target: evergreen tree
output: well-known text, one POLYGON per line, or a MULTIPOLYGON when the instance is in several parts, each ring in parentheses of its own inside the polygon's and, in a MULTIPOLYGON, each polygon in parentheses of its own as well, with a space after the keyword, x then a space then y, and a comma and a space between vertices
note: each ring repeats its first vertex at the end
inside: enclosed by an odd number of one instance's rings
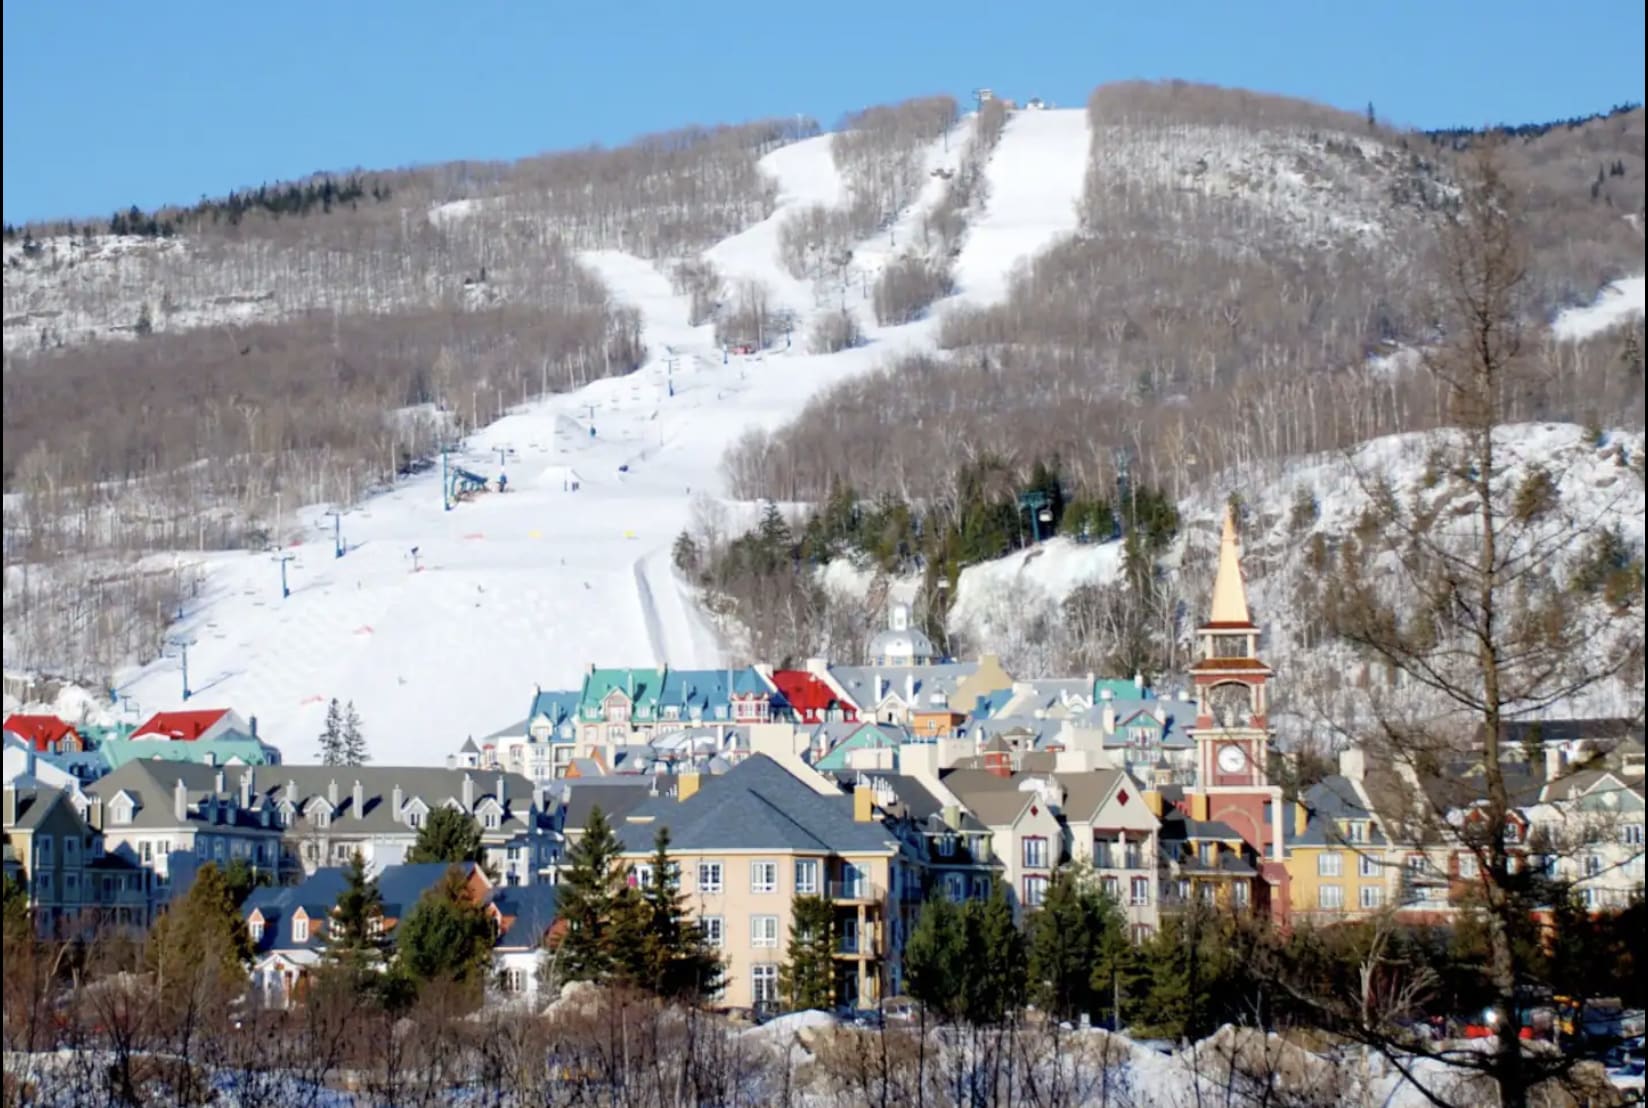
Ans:
POLYGON ((1023 1006, 1026 998, 1027 957, 1025 940, 1014 920, 1013 909, 1007 899, 1004 884, 996 881, 989 899, 983 902, 970 901, 964 911, 964 931, 968 940, 964 949, 974 953, 963 957, 965 1008, 966 1019, 977 1025, 1000 1024, 1023 1006))
POLYGON ((674 564, 678 570, 684 574, 691 575, 698 571, 700 558, 698 546, 685 528, 678 535, 673 545, 672 556, 674 564))
POLYGON ((568 867, 560 882, 558 892, 558 914, 566 923, 554 950, 560 980, 606 982, 621 974, 626 967, 621 963, 618 941, 629 930, 628 921, 634 918, 635 895, 617 866, 621 846, 599 806, 592 810, 584 833, 567 854, 568 867))
POLYGON ((834 910, 830 901, 822 897, 797 895, 792 902, 792 923, 786 963, 779 969, 779 987, 789 1010, 817 1009, 830 1010, 834 1005, 835 990, 834 945, 834 910))
POLYGON ((483 862, 484 851, 480 826, 472 816, 452 808, 442 806, 433 810, 419 831, 413 846, 406 859, 410 863, 442 863, 483 862))
POLYGON ((343 716, 339 701, 334 697, 329 703, 323 728, 319 741, 322 765, 336 766, 345 764, 344 759, 345 754, 343 742, 343 716))
POLYGON ((145 947, 145 964, 154 979, 155 998, 168 1019, 199 1021, 209 1013, 226 1011, 227 1003, 245 991, 245 968, 253 958, 249 936, 221 871, 211 862, 201 865, 189 890, 160 915, 150 930, 145 947))
POLYGON ((342 764, 349 766, 361 766, 370 760, 361 726, 360 716, 351 700, 347 705, 344 713, 341 734, 341 742, 342 764))
POLYGON ((963 986, 970 955, 960 910, 941 894, 930 897, 922 906, 916 923, 905 945, 904 964, 906 986, 911 996, 946 1022, 953 1022, 963 1015, 963 986))
POLYGON ((1095 970, 1103 954, 1113 948, 1114 938, 1122 930, 1122 922, 1110 900, 1094 889, 1082 887, 1068 868, 1055 873, 1043 905, 1027 919, 1029 974, 1032 998, 1043 1009, 1060 1019, 1073 1019, 1099 1007, 1094 985, 1095 970))
POLYGON ((481 905, 469 897, 468 876, 462 866, 454 866, 421 897, 417 905, 397 927, 398 958, 402 968, 418 981, 448 980, 479 990, 484 984, 490 965, 495 935, 492 922, 481 905))
POLYGON ((255 869, 245 858, 237 858, 230 861, 223 871, 224 882, 228 890, 233 904, 238 908, 256 888, 273 884, 273 874, 267 869, 255 869))
POLYGON ((382 933, 383 903, 376 879, 367 877, 363 855, 357 849, 345 870, 346 888, 340 896, 328 923, 324 956, 328 962, 359 974, 383 964, 387 943, 382 933))
POLYGON ((655 836, 650 880, 641 890, 636 912, 626 913, 623 923, 640 931, 637 941, 628 945, 634 959, 628 975, 638 984, 665 998, 695 998, 714 991, 719 985, 720 965, 716 954, 705 942, 700 928, 690 919, 686 906, 687 897, 680 890, 679 868, 669 854, 669 829, 660 826, 655 836))
POLYGON ((21 881, 7 873, 4 878, 4 939, 8 949, 12 943, 28 938, 31 934, 28 894, 21 881))

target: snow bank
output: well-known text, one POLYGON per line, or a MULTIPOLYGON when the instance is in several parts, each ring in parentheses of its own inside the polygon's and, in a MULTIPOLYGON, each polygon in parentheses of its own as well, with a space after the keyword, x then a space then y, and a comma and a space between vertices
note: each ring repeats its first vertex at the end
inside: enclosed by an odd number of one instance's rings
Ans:
POLYGON ((1553 336, 1561 341, 1579 341, 1603 332, 1630 319, 1644 315, 1645 277, 1637 276, 1612 283, 1604 288, 1596 301, 1591 305, 1565 310, 1556 317, 1551 328, 1553 336))

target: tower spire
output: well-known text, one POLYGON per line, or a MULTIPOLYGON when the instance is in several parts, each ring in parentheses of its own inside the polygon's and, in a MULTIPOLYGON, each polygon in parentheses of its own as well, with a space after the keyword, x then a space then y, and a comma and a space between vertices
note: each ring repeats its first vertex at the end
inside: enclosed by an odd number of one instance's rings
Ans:
POLYGON ((1227 505, 1224 518, 1217 571, 1212 597, 1211 623, 1218 624, 1249 625, 1251 622, 1239 560, 1235 519, 1233 510, 1227 505))

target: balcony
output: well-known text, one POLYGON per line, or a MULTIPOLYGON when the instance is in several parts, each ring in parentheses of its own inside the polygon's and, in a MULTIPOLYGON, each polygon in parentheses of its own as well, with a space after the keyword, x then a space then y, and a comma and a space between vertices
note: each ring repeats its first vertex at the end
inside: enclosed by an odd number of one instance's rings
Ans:
POLYGON ((843 934, 838 937, 836 947, 836 956, 851 959, 875 959, 879 956, 874 935, 859 935, 843 934))
POLYGON ((829 881, 827 887, 829 899, 838 903, 857 903, 878 904, 884 899, 883 890, 867 880, 852 880, 848 881, 829 881))

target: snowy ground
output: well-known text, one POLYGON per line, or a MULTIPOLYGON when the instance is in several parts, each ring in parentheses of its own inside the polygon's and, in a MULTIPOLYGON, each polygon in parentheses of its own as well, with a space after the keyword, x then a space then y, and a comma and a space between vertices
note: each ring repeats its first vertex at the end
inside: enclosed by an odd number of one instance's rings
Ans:
MULTIPOLYGON (((792 419, 815 391, 931 343, 931 322, 876 329, 860 287, 818 289, 792 278, 778 263, 777 227, 795 205, 839 202, 843 192, 825 136, 781 148, 762 162, 780 185, 774 215, 706 252, 726 278, 761 280, 800 317, 795 348, 723 362, 709 327, 688 326, 686 301, 653 264, 626 254, 600 251, 583 256, 619 300, 641 309, 650 361, 634 374, 528 404, 471 437, 451 463, 490 478, 507 472, 509 492, 485 494, 444 511, 438 471, 410 479, 354 508, 342 521, 348 555, 335 559, 325 505, 304 509, 284 528, 291 596, 281 598, 279 567, 269 553, 209 553, 202 558, 206 584, 175 631, 196 640, 187 654, 193 707, 234 706, 295 761, 312 760, 327 699, 354 699, 378 763, 436 764, 470 735, 483 735, 522 719, 534 687, 577 687, 587 664, 709 666, 721 662, 720 646, 670 562, 671 544, 691 518, 693 496, 722 494, 721 458, 749 427, 775 428, 792 419), (867 330, 869 345, 830 356, 807 355, 801 348, 809 316, 840 305, 844 296, 867 330)), ((1036 193, 1050 162, 1085 159, 1086 135, 1080 112, 1013 119, 991 170, 992 206, 1036 193), (1055 154, 1037 152, 1046 144, 1069 146, 1055 154)), ((1072 191, 1066 212, 1008 207, 1011 218, 991 220, 985 245, 971 248, 972 273, 1004 270, 1075 224, 1072 191)), ((173 657, 117 676, 123 715, 138 717, 182 704, 181 659, 173 657)), ((925 191, 916 206, 937 201, 925 191)))
POLYGON ((1552 323, 1552 334, 1561 341, 1574 341, 1583 340, 1644 313, 1645 289, 1645 277, 1639 276, 1617 281, 1606 287, 1593 304, 1564 311, 1552 323))

